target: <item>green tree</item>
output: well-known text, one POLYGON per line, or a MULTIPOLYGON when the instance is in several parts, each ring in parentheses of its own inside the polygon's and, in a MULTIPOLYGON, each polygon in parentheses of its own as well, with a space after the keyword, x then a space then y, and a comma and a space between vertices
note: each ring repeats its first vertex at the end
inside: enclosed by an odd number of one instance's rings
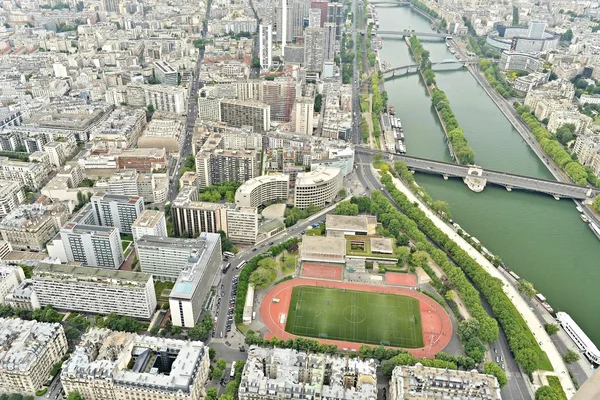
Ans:
POLYGON ((535 400, 562 400, 562 396, 561 395, 555 388, 548 386, 541 386, 535 393, 535 400))
POLYGON ((519 11, 518 7, 514 6, 513 7, 512 26, 518 26, 519 24, 519 11))
POLYGON ((567 354, 566 352, 563 356, 563 360, 568 364, 576 362, 580 359, 580 354, 570 349, 568 349, 567 354))
POLYGON ((206 400, 217 400, 218 396, 218 392, 216 388, 208 388, 206 392, 206 400))
POLYGON ((517 284, 517 289, 525 296, 530 299, 532 299, 537 293, 537 292, 531 283, 526 280, 522 279, 520 279, 517 284))
POLYGON ((550 323, 548 323, 544 325, 544 328, 548 335, 552 335, 556 334, 559 330, 559 326, 556 324, 550 323))
POLYGON ((206 315, 203 319, 202 322, 198 323, 192 328, 188 332, 188 337, 192 340, 198 340, 203 341, 207 339, 214 326, 213 320, 210 315, 206 315))
POLYGON ((353 204, 349 201, 345 201, 338 204, 335 209, 334 214, 339 215, 356 216, 359 212, 358 205, 354 204, 353 204))
POLYGON ((564 145, 575 139, 574 130, 575 132, 575 126, 572 124, 566 124, 557 129, 556 133, 556 137, 559 142, 564 145))
POLYGON ((216 355, 216 349, 215 351, 212 347, 210 348, 209 349, 209 358, 210 360, 214 360, 214 359, 216 355))
POLYGON ((450 219, 451 215, 449 205, 446 201, 437 200, 433 202, 431 208, 432 206, 433 211, 443 215, 446 219, 450 219))
POLYGON ((492 375, 496 377, 501 388, 507 384, 508 380, 504 371, 499 365, 493 362, 484 362, 483 371, 486 374, 492 375))
POLYGON ((516 353, 515 357, 515 361, 522 367, 526 374, 530 374, 536 370, 539 360, 538 354, 533 350, 529 348, 524 348, 516 353))
POLYGON ((75 392, 71 392, 67 397, 67 400, 84 400, 83 396, 80 393, 76 391, 75 392))
POLYGON ((565 33, 561 34, 560 39, 563 41, 571 42, 571 41, 573 37, 573 32, 571 28, 569 28, 565 33))
POLYGON ((593 202, 593 206, 594 210, 600 212, 600 195, 597 195, 593 202))
POLYGON ((359 356, 364 359, 373 357, 373 349, 371 346, 365 345, 361 345, 361 346, 359 349, 359 356))
POLYGON ((319 112, 321 111, 322 103, 322 94, 317 94, 314 101, 314 110, 315 112, 319 112))

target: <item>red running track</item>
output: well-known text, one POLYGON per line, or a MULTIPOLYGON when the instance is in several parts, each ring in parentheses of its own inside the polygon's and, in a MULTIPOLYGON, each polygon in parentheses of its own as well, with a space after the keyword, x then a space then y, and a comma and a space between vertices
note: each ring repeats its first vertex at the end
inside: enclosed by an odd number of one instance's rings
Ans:
POLYGON ((412 274, 401 273, 389 272, 385 272, 385 282, 390 285, 402 286, 409 287, 417 287, 417 280, 416 276, 412 274))
MULTIPOLYGON (((312 279, 299 278, 280 283, 271 289, 265 296, 260 306, 260 314, 263 322, 270 331, 264 338, 269 339, 274 336, 284 340, 297 337, 285 331, 285 321, 280 324, 280 317, 283 313, 287 316, 289 308, 293 286, 316 286, 382 293, 387 293, 408 296, 418 299, 420 304, 421 318, 425 347, 405 350, 417 357, 423 357, 432 358, 450 342, 453 330, 450 318, 442 306, 428 296, 413 290, 391 287, 318 280, 312 279), (277 303, 273 302, 274 297, 281 300, 277 303)), ((315 338, 310 338, 317 340, 322 343, 334 344, 341 348, 356 350, 363 344, 359 343, 315 338)))

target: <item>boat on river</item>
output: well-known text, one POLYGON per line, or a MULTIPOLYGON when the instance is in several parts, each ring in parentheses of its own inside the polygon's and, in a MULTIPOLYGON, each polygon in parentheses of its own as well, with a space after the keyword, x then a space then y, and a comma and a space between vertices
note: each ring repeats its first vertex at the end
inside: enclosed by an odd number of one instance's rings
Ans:
POLYGON ((576 210, 581 213, 583 213, 583 210, 580 206, 576 206, 576 210))
POLYGON ((588 225, 589 227, 597 238, 600 240, 600 229, 594 222, 590 222, 588 225))
POLYGON ((588 217, 586 215, 582 214, 581 213, 580 217, 583 222, 588 223, 589 221, 588 217))
POLYGON ((389 105, 388 110, 389 110, 389 114, 393 116, 396 114, 395 107, 393 105, 389 105))

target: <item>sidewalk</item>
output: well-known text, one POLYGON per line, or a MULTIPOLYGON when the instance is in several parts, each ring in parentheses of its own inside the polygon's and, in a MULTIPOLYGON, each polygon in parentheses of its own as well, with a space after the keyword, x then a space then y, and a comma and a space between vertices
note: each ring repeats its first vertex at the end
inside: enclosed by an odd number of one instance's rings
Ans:
POLYGON ((515 288, 508 282, 507 278, 490 263, 487 259, 460 236, 449 226, 427 207, 421 202, 420 198, 416 197, 399 179, 392 177, 394 185, 400 191, 412 202, 417 202, 418 206, 437 227, 453 240, 476 261, 493 277, 500 279, 504 284, 504 292, 512 301, 515 306, 520 312, 523 318, 536 339, 540 341, 540 346, 547 355, 554 369, 554 372, 558 377, 565 392, 568 398, 574 395, 576 390, 569 376, 565 371, 567 370, 566 366, 560 354, 543 328, 537 317, 515 288))

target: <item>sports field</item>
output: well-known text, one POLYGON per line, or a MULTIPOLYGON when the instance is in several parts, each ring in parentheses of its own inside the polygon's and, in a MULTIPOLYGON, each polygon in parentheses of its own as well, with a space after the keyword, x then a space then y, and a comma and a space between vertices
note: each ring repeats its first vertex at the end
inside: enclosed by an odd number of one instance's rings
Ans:
POLYGON ((296 335, 371 344, 382 344, 390 346, 408 348, 419 348, 424 347, 419 300, 406 296, 311 286, 297 286, 293 288, 287 318, 285 330, 296 335))

